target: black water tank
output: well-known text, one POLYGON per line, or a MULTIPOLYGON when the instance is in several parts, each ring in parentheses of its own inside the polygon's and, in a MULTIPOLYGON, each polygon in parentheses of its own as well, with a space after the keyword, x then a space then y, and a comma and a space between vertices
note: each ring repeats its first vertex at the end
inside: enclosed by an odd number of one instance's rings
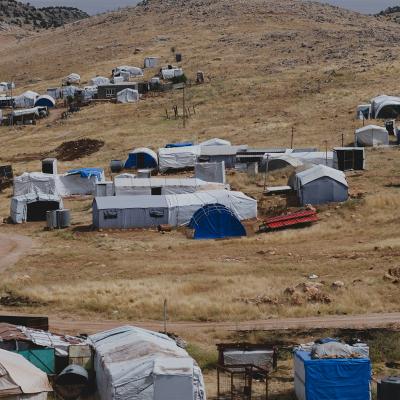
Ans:
POLYGON ((180 53, 176 53, 175 56, 176 62, 178 62, 178 63, 182 61, 182 54, 180 53))
POLYGON ((118 173, 122 171, 124 166, 124 165, 123 161, 119 160, 112 160, 110 163, 110 169, 112 173, 118 173))
POLYGON ((378 400, 399 400, 400 398, 400 377, 387 377, 378 382, 377 388, 378 400))

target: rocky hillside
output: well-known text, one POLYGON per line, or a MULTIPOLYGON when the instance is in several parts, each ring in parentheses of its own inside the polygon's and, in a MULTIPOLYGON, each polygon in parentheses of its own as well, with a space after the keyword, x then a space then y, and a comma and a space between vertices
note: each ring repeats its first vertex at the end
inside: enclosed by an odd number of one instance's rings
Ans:
POLYGON ((380 12, 377 16, 380 17, 384 18, 393 22, 399 23, 400 25, 400 6, 393 6, 395 7, 390 7, 380 12))
POLYGON ((46 29, 54 27, 58 27, 68 23, 83 19, 88 17, 88 14, 76 8, 68 7, 54 7, 36 8, 28 4, 26 4, 13 0, 0 0, 0 28, 10 27, 14 26, 21 27, 30 27, 42 29, 46 29))

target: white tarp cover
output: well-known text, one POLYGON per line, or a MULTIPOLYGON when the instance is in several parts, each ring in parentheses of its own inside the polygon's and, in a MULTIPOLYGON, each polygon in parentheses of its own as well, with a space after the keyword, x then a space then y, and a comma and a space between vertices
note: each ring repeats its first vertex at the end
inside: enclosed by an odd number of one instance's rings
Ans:
POLYGON ((270 154, 269 157, 268 164, 269 170, 274 170, 283 168, 288 167, 290 166, 295 168, 299 167, 303 165, 303 162, 299 159, 291 155, 285 154, 270 154))
POLYGON ((15 96, 14 101, 15 107, 20 108, 30 108, 34 107, 37 97, 39 97, 39 94, 35 92, 31 91, 27 91, 16 97, 15 96))
POLYGON ((137 67, 129 66, 118 66, 120 67, 116 67, 114 71, 114 76, 117 76, 121 74, 121 75, 125 73, 129 74, 129 76, 134 77, 139 76, 143 76, 144 74, 142 69, 137 67))
MULTIPOLYGON (((310 151, 312 152, 296 152, 291 149, 287 149, 284 155, 288 155, 293 158, 300 160, 304 164, 309 163, 319 165, 324 165, 329 167, 333 167, 333 162, 334 156, 332 151, 324 152, 310 151)), ((275 157, 279 157, 284 154, 270 153, 265 153, 263 158, 265 162, 269 155, 270 159, 275 157)))
POLYGON ((131 103, 138 102, 140 97, 139 94, 138 90, 130 89, 131 88, 127 88, 117 93, 117 102, 120 103, 131 103))
POLYGON ((144 67, 147 68, 153 68, 157 67, 159 60, 159 58, 157 57, 146 57, 144 60, 144 67))
POLYGON ((81 79, 80 75, 76 73, 71 73, 71 74, 63 78, 63 82, 67 84, 79 83, 81 79))
POLYGON ((218 190, 214 191, 202 191, 189 194, 163 195, 156 196, 152 195, 96 197, 93 204, 93 224, 96 228, 113 229, 147 228, 163 224, 168 224, 172 226, 178 226, 187 225, 196 211, 205 205, 218 203, 223 205, 230 209, 241 220, 251 219, 257 217, 257 201, 240 192, 224 190, 218 190))
POLYGON ((11 220, 16 224, 22 223, 27 221, 28 213, 27 207, 29 203, 40 202, 55 202, 59 203, 59 209, 63 209, 63 204, 62 200, 58 195, 48 194, 39 193, 39 194, 30 193, 25 195, 15 196, 11 199, 10 214, 11 220))
POLYGON ((389 135, 386 129, 382 127, 374 125, 369 125, 358 129, 355 132, 355 145, 362 147, 372 147, 382 145, 389 145, 389 135))
POLYGON ((159 164, 159 168, 162 173, 170 169, 181 169, 185 168, 194 167, 198 157, 200 156, 200 146, 186 146, 188 147, 168 148, 160 148, 158 152, 159 164))
POLYGON ((69 97, 69 96, 73 97, 75 94, 75 93, 79 88, 75 86, 66 86, 62 88, 62 97, 65 98, 69 97))
POLYGON ((400 105, 400 97, 394 96, 381 95, 376 97, 371 100, 371 113, 373 117, 374 117, 378 116, 383 107, 391 104, 396 105, 400 105))
POLYGON ((52 391, 47 375, 28 361, 22 356, 16 353, 0 349, 0 398, 5 397, 8 399, 16 399, 45 400, 47 397, 47 393, 52 391))
POLYGON ((83 90, 84 90, 84 96, 85 100, 89 100, 93 98, 98 92, 98 87, 96 86, 85 86, 83 90))
POLYGON ((54 88, 48 88, 46 93, 54 99, 60 99, 62 96, 62 92, 61 88, 58 87, 54 88))
POLYGON ((195 177, 202 180, 209 182, 226 183, 226 179, 225 162, 221 160, 221 162, 197 163, 195 165, 195 177))
POLYGON ((27 115, 31 115, 33 114, 39 117, 40 113, 39 107, 34 107, 32 108, 27 109, 15 110, 11 113, 14 117, 18 117, 27 115))
POLYGON ((229 142, 229 141, 217 138, 213 138, 200 143, 199 145, 202 146, 215 146, 220 145, 231 146, 231 142, 229 142))
POLYGON ((94 366, 98 391, 101 400, 206 400, 205 388, 201 370, 185 350, 177 346, 175 342, 167 336, 162 334, 130 326, 126 326, 90 336, 89 339, 95 349, 94 366))
POLYGON ((89 86, 94 86, 105 85, 110 84, 110 79, 106 77, 98 76, 97 76, 93 78, 89 81, 89 86))
POLYGON ((221 183, 206 182, 202 180, 194 178, 170 178, 158 177, 154 178, 114 178, 115 196, 144 195, 152 195, 152 189, 157 188, 161 188, 161 195, 193 193, 203 190, 229 190, 229 186, 221 183))
POLYGON ((297 174, 297 181, 303 186, 311 182, 326 176, 331 178, 335 180, 348 188, 348 184, 344 172, 322 165, 316 165, 297 174))
POLYGON ((183 75, 183 70, 180 68, 175 68, 171 69, 162 69, 161 74, 163 79, 166 80, 170 80, 174 78, 175 77, 179 77, 183 75))

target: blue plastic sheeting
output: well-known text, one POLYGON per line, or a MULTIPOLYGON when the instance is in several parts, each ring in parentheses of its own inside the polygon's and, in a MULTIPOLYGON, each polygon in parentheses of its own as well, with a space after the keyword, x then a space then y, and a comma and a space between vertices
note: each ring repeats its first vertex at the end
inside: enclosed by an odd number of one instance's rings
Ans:
POLYGON ((93 176, 94 176, 100 181, 102 180, 103 170, 102 168, 78 168, 80 169, 76 169, 68 171, 68 175, 72 175, 79 174, 83 178, 89 178, 93 176))
MULTIPOLYGON (((339 359, 311 359, 309 352, 299 351, 294 354, 304 366, 305 377, 304 382, 306 400, 370 400, 370 395, 371 367, 370 360, 365 358, 339 359)), ((296 374, 299 372, 296 367, 296 374)))
POLYGON ((170 143, 165 146, 167 148, 174 148, 185 147, 189 147, 194 145, 193 142, 182 142, 180 143, 170 143))
POLYGON ((246 236, 246 231, 242 224, 232 211, 226 207, 220 204, 211 204, 202 207, 194 214, 189 224, 190 228, 195 230, 194 235, 194 239, 200 240, 203 239, 217 239, 231 237, 239 237, 246 236))
POLYGON ((149 154, 144 152, 142 153, 130 153, 126 162, 125 163, 124 168, 128 169, 135 168, 150 168, 148 169, 156 168, 158 167, 157 160, 149 154), (141 159, 140 164, 142 165, 138 165, 138 154, 140 154, 141 159))

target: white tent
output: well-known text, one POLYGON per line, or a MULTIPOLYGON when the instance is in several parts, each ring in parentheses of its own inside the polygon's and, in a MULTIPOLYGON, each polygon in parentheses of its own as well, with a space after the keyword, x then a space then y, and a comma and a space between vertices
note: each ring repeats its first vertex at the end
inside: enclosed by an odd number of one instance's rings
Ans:
POLYGON ((200 143, 199 145, 202 146, 216 146, 218 145, 231 146, 231 142, 229 142, 229 141, 217 138, 213 138, 200 143))
POLYGON ((376 97, 371 100, 371 112, 372 116, 376 119, 384 118, 396 118, 400 111, 400 97, 383 95, 381 95, 376 97))
POLYGON ((71 74, 63 78, 63 83, 66 84, 79 84, 79 83, 81 79, 80 75, 76 73, 71 73, 71 74))
POLYGON ((370 125, 357 129, 355 132, 355 145, 359 147, 370 147, 382 145, 389 145, 389 134, 385 128, 374 125, 370 125))
POLYGON ((161 72, 162 78, 165 80, 170 80, 174 78, 175 77, 179 77, 183 75, 183 70, 180 68, 174 68, 170 69, 162 69, 161 72))
POLYGON ((75 86, 64 86, 66 87, 62 87, 62 96, 64 99, 70 96, 74 97, 75 93, 79 88, 75 86))
POLYGON ((15 107, 20 108, 29 108, 34 107, 36 99, 39 97, 39 94, 35 92, 31 91, 27 91, 22 94, 18 96, 15 97, 14 100, 15 107))
POLYGON ((132 196, 120 196, 96 197, 93 204, 93 223, 94 227, 102 229, 119 229, 142 228, 153 227, 162 224, 169 224, 173 226, 187 225, 195 212, 206 204, 221 204, 232 210, 239 220, 257 218, 257 201, 240 192, 224 190, 216 190, 214 191, 203 191, 187 194, 163 195, 154 196, 150 195, 132 196))
POLYGON ((115 67, 113 76, 118 76, 123 74, 125 73, 129 74, 130 77, 139 77, 144 75, 143 71, 141 68, 130 66, 125 66, 127 65, 123 66, 115 67))
POLYGON ((34 107, 32 108, 15 110, 12 112, 12 116, 15 117, 20 117, 24 116, 33 115, 37 117, 39 117, 41 112, 39 108, 40 107, 34 107))
POLYGON ((106 77, 98 76, 96 76, 89 81, 89 85, 92 86, 96 86, 110 84, 110 79, 106 77))
POLYGON ((120 103, 133 103, 139 101, 139 92, 136 90, 128 88, 125 89, 117 93, 117 102, 120 103))
POLYGON ((52 392, 52 389, 50 385, 46 374, 24 358, 24 357, 16 353, 7 351, 0 349, 0 398, 5 398, 8 400, 47 400, 47 392, 52 392))
POLYGON ((171 169, 182 169, 187 168, 194 167, 198 157, 200 156, 200 146, 186 146, 188 147, 166 148, 160 148, 158 152, 159 164, 159 168, 161 172, 165 172, 171 169))
POLYGON ((92 343, 95 350, 94 366, 98 391, 101 400, 206 400, 205 388, 201 370, 185 350, 177 346, 174 340, 165 335, 158 333, 130 326, 125 326, 90 336, 89 339, 92 343))
MULTIPOLYGON (((303 165, 303 163, 300 159, 287 154, 271 154, 269 155, 268 164, 268 170, 271 171, 288 167, 292 167, 295 168, 299 167, 303 165)), ((265 157, 264 160, 266 161, 265 157)))
POLYGON ((98 92, 98 87, 96 86, 85 86, 83 90, 84 90, 84 98, 87 100, 89 100, 93 98, 98 92))
POLYGON ((159 60, 159 58, 157 57, 153 57, 149 56, 151 57, 146 57, 144 60, 144 68, 153 68, 157 67, 159 60))
MULTIPOLYGON (((319 165, 324 165, 329 167, 333 167, 333 151, 324 152, 310 151, 304 152, 302 151, 298 152, 291 149, 287 149, 284 154, 270 153, 265 153, 263 157, 264 163, 269 155, 270 160, 271 159, 284 156, 289 156, 303 163, 303 164, 307 163, 319 165)), ((292 162, 295 163, 295 161, 292 162)))
POLYGON ((218 183, 206 182, 202 180, 194 178, 166 178, 159 177, 155 178, 115 178, 114 180, 115 196, 140 195, 162 195, 177 194, 192 193, 207 190, 222 190, 229 189, 229 185, 218 183))

